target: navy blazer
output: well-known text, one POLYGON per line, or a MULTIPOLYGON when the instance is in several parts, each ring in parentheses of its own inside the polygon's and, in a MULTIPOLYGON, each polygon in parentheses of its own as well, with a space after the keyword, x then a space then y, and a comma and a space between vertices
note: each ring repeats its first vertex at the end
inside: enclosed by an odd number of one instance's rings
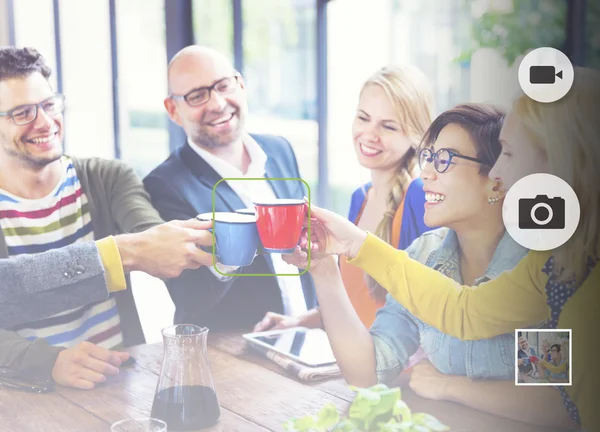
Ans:
MULTIPOLYGON (((208 327, 213 330, 236 328, 250 329, 269 311, 283 313, 281 292, 275 276, 235 276, 221 282, 207 267, 194 271, 184 271, 180 277, 165 282, 176 307, 174 323, 190 323, 208 327)), ((212 201, 213 187, 222 177, 186 143, 174 151, 169 158, 150 173, 144 180, 144 184, 151 197, 154 206, 165 220, 183 220, 192 218, 201 213, 212 212, 212 201)), ((268 157, 265 169, 267 178, 300 178, 297 162, 291 145, 284 138, 266 135, 251 135, 268 157)), ((226 182, 221 182, 215 190, 215 211, 233 211, 247 206, 226 182)), ((278 198, 302 198, 307 195, 304 183, 299 181, 268 180, 278 198)), ((245 274, 274 274, 272 259, 267 255, 258 255, 250 266, 240 268, 238 272, 245 274)), ((309 273, 300 276, 308 310, 317 306, 317 301, 313 282, 309 273)))

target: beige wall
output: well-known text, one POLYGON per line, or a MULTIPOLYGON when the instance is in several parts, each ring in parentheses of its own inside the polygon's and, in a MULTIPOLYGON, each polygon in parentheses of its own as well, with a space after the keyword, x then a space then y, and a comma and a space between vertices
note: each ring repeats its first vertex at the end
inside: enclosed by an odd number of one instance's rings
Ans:
POLYGON ((8 4, 7 0, 0 0, 0 46, 4 46, 9 44, 9 36, 8 15, 8 4))

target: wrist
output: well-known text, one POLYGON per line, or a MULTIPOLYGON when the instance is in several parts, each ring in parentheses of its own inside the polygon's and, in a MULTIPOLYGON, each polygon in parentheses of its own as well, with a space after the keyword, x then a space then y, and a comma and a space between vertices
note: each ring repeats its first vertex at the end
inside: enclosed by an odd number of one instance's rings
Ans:
POLYGON ((327 256, 321 260, 317 265, 311 267, 309 271, 311 275, 320 277, 324 276, 328 276, 336 274, 339 270, 338 265, 334 256, 327 256))
POLYGON ((442 399, 458 403, 462 402, 461 401, 461 394, 464 393, 464 389, 462 385, 465 381, 470 379, 468 377, 455 375, 445 375, 443 378, 441 388, 442 399))
POLYGON ((356 236, 351 242, 348 253, 348 259, 354 259, 358 255, 359 251, 366 240, 368 236, 368 233, 362 230, 358 230, 356 236))
POLYGON ((139 265, 138 246, 140 241, 139 234, 123 234, 114 237, 122 262, 124 272, 128 273, 139 269, 139 265))
POLYGON ((323 328, 321 317, 320 309, 317 307, 308 311, 300 317, 299 322, 300 326, 311 328, 323 328))

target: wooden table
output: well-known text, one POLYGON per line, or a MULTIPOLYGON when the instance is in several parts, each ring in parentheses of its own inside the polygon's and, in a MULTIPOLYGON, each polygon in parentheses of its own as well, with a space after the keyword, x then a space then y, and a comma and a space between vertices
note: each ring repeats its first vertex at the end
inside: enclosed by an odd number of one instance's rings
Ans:
MULTIPOLYGON (((209 334, 209 358, 214 381, 221 408, 220 423, 204 431, 283 431, 282 424, 291 417, 316 413, 325 402, 333 402, 341 412, 347 409, 354 395, 342 379, 306 383, 292 378, 276 365, 247 347, 239 333, 209 334)), ((136 346, 130 349, 138 363, 91 391, 62 388, 51 394, 41 395, 0 389, 0 432, 74 432, 109 431, 112 423, 128 417, 149 416, 162 359, 162 344, 136 346)), ((457 432, 494 431, 529 432, 557 432, 553 429, 537 427, 487 414, 453 403, 428 400, 418 396, 405 385, 402 389, 402 398, 414 412, 428 412, 457 432)))

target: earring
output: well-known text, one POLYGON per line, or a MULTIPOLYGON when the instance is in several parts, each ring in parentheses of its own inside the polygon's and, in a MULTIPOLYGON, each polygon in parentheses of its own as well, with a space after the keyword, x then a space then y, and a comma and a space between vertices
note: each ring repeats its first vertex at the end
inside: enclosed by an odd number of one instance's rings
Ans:
POLYGON ((497 203, 500 199, 500 197, 488 197, 488 203, 491 205, 493 205, 497 203))

